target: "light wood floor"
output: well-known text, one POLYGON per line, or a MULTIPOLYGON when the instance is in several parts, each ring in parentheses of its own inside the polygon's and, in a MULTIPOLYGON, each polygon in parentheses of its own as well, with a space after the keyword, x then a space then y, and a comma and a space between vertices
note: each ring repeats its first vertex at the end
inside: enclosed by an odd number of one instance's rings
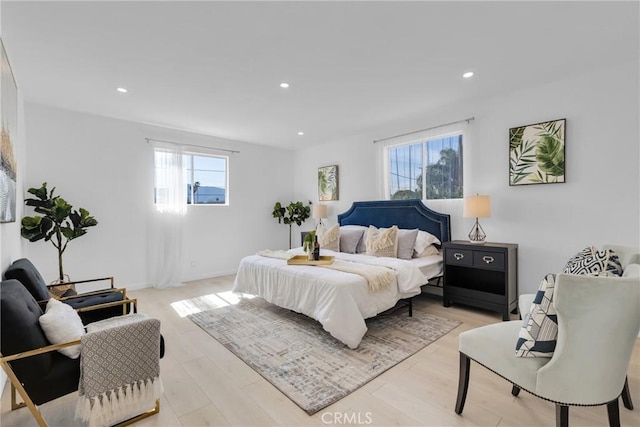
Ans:
MULTIPOLYGON (((478 365, 472 363, 469 391, 463 416, 454 414, 458 373, 458 336, 460 332, 483 325, 501 321, 501 315, 462 306, 443 308, 439 298, 427 295, 416 298, 414 316, 427 312, 449 318, 461 320, 463 324, 447 335, 378 377, 350 395, 310 417, 259 375, 185 317, 181 317, 170 304, 198 296, 212 294, 227 296, 233 281, 233 276, 191 282, 182 287, 165 290, 146 289, 129 293, 139 301, 139 310, 160 319, 167 346, 166 356, 161 360, 161 375, 165 388, 160 414, 139 422, 137 426, 297 426, 330 425, 427 426, 552 426, 556 423, 554 405, 523 392, 518 398, 512 396, 510 384, 478 365)), ((79 425, 72 419, 78 394, 74 393, 40 406, 45 417, 54 427, 79 425)), ((636 409, 630 412, 621 405, 621 418, 623 426, 640 426, 640 340, 636 345, 629 372, 629 381, 636 409)), ((3 427, 37 425, 26 408, 10 411, 8 384, 1 398, 0 423, 3 427)), ((570 426, 604 426, 608 424, 605 407, 570 408, 570 426)))

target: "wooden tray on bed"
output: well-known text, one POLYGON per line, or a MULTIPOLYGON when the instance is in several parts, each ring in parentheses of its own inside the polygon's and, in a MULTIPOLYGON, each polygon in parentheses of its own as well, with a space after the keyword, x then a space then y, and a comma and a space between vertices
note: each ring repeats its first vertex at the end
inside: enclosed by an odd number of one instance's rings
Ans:
POLYGON ((319 261, 313 261, 309 260, 307 255, 296 255, 286 261, 288 265, 328 265, 333 263, 334 256, 323 256, 321 255, 319 261))

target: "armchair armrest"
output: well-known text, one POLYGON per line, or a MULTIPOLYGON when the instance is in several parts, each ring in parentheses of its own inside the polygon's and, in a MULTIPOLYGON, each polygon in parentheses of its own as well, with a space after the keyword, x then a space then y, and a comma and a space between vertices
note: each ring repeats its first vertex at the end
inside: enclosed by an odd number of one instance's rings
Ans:
POLYGON ((0 355, 0 364, 2 364, 17 360, 26 358, 58 350, 62 348, 68 347, 81 344, 81 340, 76 340, 63 343, 50 345, 25 352, 13 354, 14 355, 4 356, 0 355))
POLYGON ((50 288, 58 286, 67 285, 73 285, 78 284, 95 282, 104 281, 109 281, 110 283, 110 289, 114 289, 114 277, 102 277, 104 278, 99 278, 83 280, 66 282, 62 283, 55 284, 51 284, 47 285, 47 288, 50 288))

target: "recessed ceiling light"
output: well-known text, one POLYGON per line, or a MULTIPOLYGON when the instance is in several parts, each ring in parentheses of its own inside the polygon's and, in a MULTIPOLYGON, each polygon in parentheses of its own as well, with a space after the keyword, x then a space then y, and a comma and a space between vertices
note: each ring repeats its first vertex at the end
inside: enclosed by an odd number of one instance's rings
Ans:
POLYGON ((304 135, 304 132, 301 131, 300 130, 297 134, 301 136, 304 135))
POLYGON ((128 91, 127 89, 122 87, 118 87, 117 90, 118 92, 123 93, 127 93, 128 91))
POLYGON ((462 76, 465 78, 469 78, 473 76, 474 74, 473 72, 469 71, 470 72, 465 72, 462 76))
POLYGON ((289 83, 285 82, 282 82, 280 85, 281 88, 288 88, 290 87, 289 83))

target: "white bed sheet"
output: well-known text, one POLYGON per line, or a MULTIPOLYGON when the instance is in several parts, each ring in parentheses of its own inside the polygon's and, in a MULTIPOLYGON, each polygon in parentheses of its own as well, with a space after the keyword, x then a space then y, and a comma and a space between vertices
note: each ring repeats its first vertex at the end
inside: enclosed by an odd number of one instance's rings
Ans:
MULTIPOLYGON (((327 332, 351 348, 356 348, 367 330, 364 319, 371 317, 394 306, 398 300, 411 297, 420 293, 420 286, 426 283, 427 279, 414 264, 405 260, 344 253, 323 250, 322 255, 331 255, 339 259, 385 266, 393 269, 396 273, 396 278, 387 289, 377 292, 371 292, 365 279, 359 275, 313 266, 289 266, 285 260, 254 255, 243 258, 240 264, 233 288, 233 292, 257 295, 276 305, 302 313, 319 321, 327 332)), ((301 248, 295 248, 292 253, 302 253, 301 248)))
POLYGON ((443 259, 442 255, 431 255, 426 257, 414 258, 408 261, 412 263, 412 264, 419 268, 419 269, 425 277, 428 280, 435 277, 442 276, 443 272, 443 259))

